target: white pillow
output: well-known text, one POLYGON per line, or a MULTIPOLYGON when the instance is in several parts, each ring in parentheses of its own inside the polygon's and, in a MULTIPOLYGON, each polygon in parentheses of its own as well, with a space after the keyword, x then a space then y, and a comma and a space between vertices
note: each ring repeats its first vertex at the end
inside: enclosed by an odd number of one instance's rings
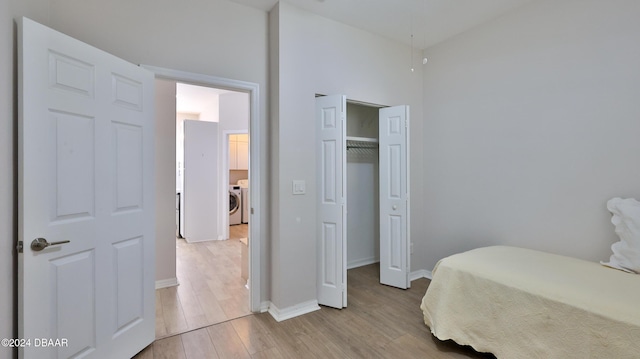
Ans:
POLYGON ((610 221, 614 224, 616 233, 619 237, 620 241, 615 243, 611 246, 613 253, 608 263, 601 262, 601 264, 628 272, 636 273, 640 273, 640 202, 632 198, 625 199, 617 198, 613 198, 607 202, 607 208, 613 215, 610 221))

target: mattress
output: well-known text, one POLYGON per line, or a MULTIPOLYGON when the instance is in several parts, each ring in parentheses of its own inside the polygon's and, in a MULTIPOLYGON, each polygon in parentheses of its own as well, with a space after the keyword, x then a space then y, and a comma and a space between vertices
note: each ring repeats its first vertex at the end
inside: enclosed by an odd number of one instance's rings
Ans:
POLYGON ((425 322, 435 337, 442 340, 451 339, 462 345, 469 345, 479 352, 491 352, 499 358, 640 358, 640 276, 605 267, 597 263, 527 249, 503 246, 481 248, 444 258, 434 267, 433 278, 421 303, 425 322))

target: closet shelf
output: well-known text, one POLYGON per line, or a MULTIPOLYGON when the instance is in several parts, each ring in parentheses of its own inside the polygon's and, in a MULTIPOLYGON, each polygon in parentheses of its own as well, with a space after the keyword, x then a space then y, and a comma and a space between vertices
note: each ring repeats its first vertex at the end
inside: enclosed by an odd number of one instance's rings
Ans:
POLYGON ((378 139, 376 138, 361 137, 351 136, 346 136, 346 140, 348 141, 365 142, 374 143, 378 143, 378 139))

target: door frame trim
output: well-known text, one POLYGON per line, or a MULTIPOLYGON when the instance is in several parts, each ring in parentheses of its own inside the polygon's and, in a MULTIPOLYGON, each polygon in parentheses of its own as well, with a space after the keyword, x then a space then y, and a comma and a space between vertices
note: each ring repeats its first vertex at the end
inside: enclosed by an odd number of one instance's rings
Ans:
POLYGON ((261 195, 260 190, 261 186, 260 175, 261 171, 260 152, 261 145, 260 112, 260 91, 259 84, 255 83, 171 69, 141 64, 140 66, 154 73, 155 77, 184 83, 232 90, 249 94, 250 117, 249 122, 249 133, 251 137, 249 155, 249 186, 252 194, 250 198, 250 208, 258 210, 252 211, 249 229, 249 235, 252 243, 249 247, 250 307, 251 312, 259 312, 264 309, 260 299, 263 298, 261 278, 261 250, 263 240, 260 235, 260 228, 262 223, 260 210, 261 206, 261 195))

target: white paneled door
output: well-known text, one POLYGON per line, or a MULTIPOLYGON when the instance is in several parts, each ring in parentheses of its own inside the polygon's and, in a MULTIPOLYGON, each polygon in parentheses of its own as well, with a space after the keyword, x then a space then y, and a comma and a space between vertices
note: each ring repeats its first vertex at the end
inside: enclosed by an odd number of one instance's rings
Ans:
POLYGON ((385 107, 379 110, 379 145, 380 231, 380 283, 405 289, 410 287, 409 274, 410 263, 409 242, 409 159, 408 148, 409 110, 408 106, 385 107))
MULTIPOLYGON (((183 208, 184 216, 183 231, 186 241, 195 242, 220 239, 222 237, 219 224, 220 218, 218 211, 218 195, 220 175, 218 171, 218 123, 194 120, 184 120, 184 167, 183 208)), ((229 201, 226 195, 223 200, 229 201)))
POLYGON ((316 126, 318 135, 317 150, 318 155, 317 166, 318 179, 317 246, 318 261, 317 278, 318 303, 324 305, 336 308, 342 308, 347 306, 346 277, 346 169, 346 140, 345 136, 346 128, 346 97, 341 95, 316 97, 316 126))
POLYGON ((94 358, 129 358, 155 340, 155 254, 153 74, 141 68, 25 18, 19 23, 19 235, 19 338, 24 340, 19 351, 20 358, 63 358, 88 356, 94 358))

